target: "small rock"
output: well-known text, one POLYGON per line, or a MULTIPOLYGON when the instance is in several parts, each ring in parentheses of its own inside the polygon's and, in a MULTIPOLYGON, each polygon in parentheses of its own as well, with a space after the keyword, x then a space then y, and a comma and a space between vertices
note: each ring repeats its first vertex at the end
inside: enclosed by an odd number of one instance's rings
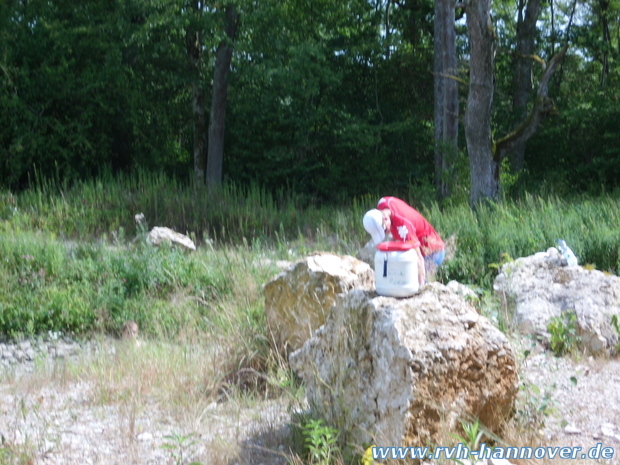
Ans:
POLYGON ((13 441, 15 445, 23 445, 25 442, 25 437, 23 433, 18 429, 16 429, 14 433, 14 441, 13 441))
POLYGON ((29 348, 25 350, 25 359, 29 361, 33 361, 36 357, 36 354, 33 348, 29 348))
POLYGON ((194 243, 190 238, 171 229, 166 227, 154 227, 149 234, 149 239, 152 244, 157 246, 165 242, 177 244, 189 250, 195 251, 196 247, 194 243))
POLYGON ((601 432, 603 436, 608 437, 613 437, 615 436, 614 431, 613 429, 603 426, 602 428, 601 426, 601 432))
POLYGON ((149 432, 143 432, 138 435, 137 438, 140 441, 150 441, 153 439, 153 435, 149 432))
POLYGON ((564 432, 567 434, 581 434, 582 432, 582 430, 572 425, 569 425, 564 428, 564 432))

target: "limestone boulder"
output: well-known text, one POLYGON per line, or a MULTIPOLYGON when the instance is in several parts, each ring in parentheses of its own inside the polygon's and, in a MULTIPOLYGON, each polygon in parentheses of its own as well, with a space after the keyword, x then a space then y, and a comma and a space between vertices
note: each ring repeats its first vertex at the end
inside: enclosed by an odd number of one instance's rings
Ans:
POLYGON ((374 291, 354 290, 338 297, 325 323, 303 347, 290 355, 291 368, 304 380, 309 404, 327 420, 338 427, 347 443, 354 447, 365 444, 418 446, 442 443, 447 431, 462 434, 459 420, 477 418, 492 431, 498 432, 511 412, 518 389, 518 376, 515 356, 507 338, 463 298, 440 283, 429 283, 414 296, 404 299, 377 296, 374 291))
POLYGON ((268 327, 278 347, 285 353, 289 353, 299 348, 324 322, 337 296, 352 289, 374 289, 374 271, 369 265, 351 256, 341 256, 329 253, 318 253, 299 260, 268 282, 263 289, 265 300, 265 311, 268 327))
POLYGON ((165 242, 166 243, 178 245, 188 250, 196 251, 196 247, 194 242, 190 238, 171 229, 166 227, 154 227, 149 233, 148 238, 151 244, 158 246, 165 242))
POLYGON ((453 292, 462 297, 466 300, 473 303, 478 302, 479 298, 475 291, 469 287, 456 281, 452 280, 447 283, 446 287, 453 292))
POLYGON ((494 289, 510 308, 514 308, 514 319, 519 331, 525 334, 534 334, 548 339, 547 327, 551 319, 559 316, 566 312, 574 312, 576 316, 576 326, 583 345, 592 354, 615 354, 618 341, 618 334, 612 323, 614 315, 620 319, 620 278, 597 270, 588 270, 578 266, 566 266, 566 261, 557 252, 554 247, 545 252, 541 252, 532 256, 520 258, 503 266, 494 282, 494 289))

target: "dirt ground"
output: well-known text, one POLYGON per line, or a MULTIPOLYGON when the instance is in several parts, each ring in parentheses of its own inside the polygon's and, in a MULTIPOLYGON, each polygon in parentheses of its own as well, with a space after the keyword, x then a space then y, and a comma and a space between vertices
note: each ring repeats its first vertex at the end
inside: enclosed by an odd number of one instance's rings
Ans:
MULTIPOLYGON (((30 458, 19 463, 31 463, 37 465, 72 465, 185 464, 195 461, 203 464, 282 465, 289 463, 286 458, 292 404, 284 399, 264 401, 237 399, 200 406, 189 414, 172 416, 156 397, 143 399, 139 402, 104 402, 91 384, 77 377, 57 376, 67 361, 58 361, 48 366, 35 368, 31 365, 16 365, 0 368, 0 428, 3 444, 0 448, 0 458, 9 451, 15 457, 30 458)), ((515 351, 521 354, 521 375, 525 409, 545 419, 544 425, 535 426, 542 443, 548 446, 580 446, 584 451, 600 443, 615 450, 614 459, 603 463, 620 464, 620 360, 575 356, 558 358, 525 340, 514 342, 515 351)), ((559 459, 555 463, 570 463, 559 459)))

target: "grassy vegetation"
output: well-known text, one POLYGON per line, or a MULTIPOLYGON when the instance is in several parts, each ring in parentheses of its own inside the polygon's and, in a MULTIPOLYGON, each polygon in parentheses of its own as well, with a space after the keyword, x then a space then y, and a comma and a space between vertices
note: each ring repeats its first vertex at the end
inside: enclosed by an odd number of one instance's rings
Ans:
MULTIPOLYGON (((271 196, 264 189, 227 186, 216 192, 183 185, 162 175, 140 173, 133 177, 103 178, 68 187, 42 181, 23 193, 0 192, 0 318, 0 338, 16 338, 58 331, 78 337, 96 337, 102 334, 118 336, 124 321, 136 320, 144 338, 150 341, 149 352, 143 352, 139 363, 127 353, 80 368, 80 375, 95 381, 100 402, 128 402, 128 407, 137 408, 145 385, 158 390, 158 396, 193 419, 192 409, 202 409, 225 392, 247 392, 262 398, 287 393, 297 397, 297 386, 286 366, 271 347, 265 325, 261 287, 278 271, 273 262, 279 259, 294 260, 318 249, 353 255, 369 240, 360 222, 365 211, 375 206, 377 198, 364 197, 338 207, 310 205, 285 192, 271 196), (168 226, 193 238, 200 246, 193 254, 170 246, 152 247, 145 238, 151 226, 168 226), (207 351, 198 359, 187 356, 187 347, 200 346, 207 351), (136 226, 133 215, 144 213, 148 226, 136 226), (182 349, 161 349, 171 343, 182 349), (172 370, 180 371, 182 376, 170 377, 172 370)), ((453 257, 440 268, 438 279, 444 282, 453 279, 476 286, 488 296, 500 261, 530 255, 555 245, 557 238, 564 238, 582 262, 616 274, 620 267, 620 200, 611 196, 570 201, 527 196, 520 201, 483 205, 474 212, 466 205, 416 205, 445 238, 454 237, 453 257)), ((332 462, 338 454, 332 440, 337 432, 321 430, 321 425, 308 423, 300 428, 308 434, 300 440, 320 464, 328 451, 332 462), (329 443, 329 451, 318 449, 321 441, 329 443)), ((496 323, 505 329, 497 303, 488 298, 483 305, 496 323)), ((292 462, 302 464, 304 459, 297 456, 292 462)))

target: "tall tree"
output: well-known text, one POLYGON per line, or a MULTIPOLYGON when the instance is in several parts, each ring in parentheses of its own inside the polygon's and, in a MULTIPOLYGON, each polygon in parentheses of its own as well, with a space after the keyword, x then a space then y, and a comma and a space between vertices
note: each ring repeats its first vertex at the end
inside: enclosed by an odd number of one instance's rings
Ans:
POLYGON ((469 35, 470 57, 469 82, 469 89, 465 119, 465 131, 470 167, 470 204, 475 205, 483 198, 496 199, 499 192, 499 161, 495 158, 492 147, 491 122, 494 87, 493 79, 494 73, 494 32, 490 14, 491 0, 469 0, 466 5, 466 22, 469 35))
POLYGON ((536 132, 543 119, 553 113, 554 105, 548 96, 548 83, 567 50, 566 46, 546 64, 542 62, 545 70, 539 84, 535 101, 529 113, 523 116, 516 129, 496 142, 492 138, 491 125, 492 107, 494 91, 494 42, 495 36, 490 14, 490 0, 470 0, 466 5, 466 11, 470 48, 470 67, 468 104, 465 123, 468 154, 469 154, 471 183, 470 202, 474 207, 482 198, 497 199, 500 191, 500 175, 501 161, 510 153, 523 146, 536 132))
POLYGON ((449 181, 451 177, 450 168, 458 150, 458 118, 459 106, 458 97, 457 64, 455 18, 455 3, 451 0, 436 0, 434 10, 434 112, 435 146, 434 152, 435 168, 435 185, 438 198, 442 199, 450 196, 450 185, 449 181))
POLYGON ((204 88, 201 70, 203 66, 203 51, 205 47, 203 40, 204 31, 200 24, 200 19, 203 14, 203 3, 199 0, 192 0, 189 9, 192 18, 188 23, 185 30, 186 48, 190 68, 192 95, 193 141, 193 160, 195 185, 200 186, 204 184, 207 164, 207 132, 204 88))
MULTIPOLYGON (((514 59, 514 78, 513 113, 518 125, 526 117, 532 89, 532 68, 533 60, 532 55, 534 51, 536 32, 536 23, 538 19, 540 10, 540 0, 519 0, 517 14, 516 48, 514 59)), ((513 173, 519 173, 523 168, 526 143, 516 144, 509 156, 510 167, 513 173)))
POLYGON ((206 179, 208 187, 218 185, 222 182, 224 148, 225 121, 228 96, 228 78, 230 71, 233 49, 233 43, 236 37, 239 17, 236 5, 230 4, 225 7, 225 37, 217 47, 213 78, 213 87, 208 138, 208 153, 206 179))

